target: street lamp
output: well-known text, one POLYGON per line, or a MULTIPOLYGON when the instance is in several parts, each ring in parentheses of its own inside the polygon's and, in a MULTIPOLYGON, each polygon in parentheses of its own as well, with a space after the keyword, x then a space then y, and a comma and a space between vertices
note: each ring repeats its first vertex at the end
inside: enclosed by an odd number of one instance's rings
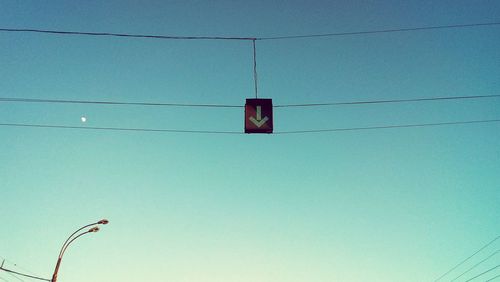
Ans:
POLYGON ((57 280, 57 276, 60 265, 64 254, 69 245, 78 238, 86 234, 98 232, 100 228, 96 225, 104 225, 109 223, 108 219, 103 219, 93 223, 84 226, 80 228, 70 235, 64 243, 60 251, 55 269, 52 278, 51 282, 56 282, 57 280), (82 230, 92 226, 92 228, 91 228, 86 231, 84 231, 77 235, 76 234, 82 230))

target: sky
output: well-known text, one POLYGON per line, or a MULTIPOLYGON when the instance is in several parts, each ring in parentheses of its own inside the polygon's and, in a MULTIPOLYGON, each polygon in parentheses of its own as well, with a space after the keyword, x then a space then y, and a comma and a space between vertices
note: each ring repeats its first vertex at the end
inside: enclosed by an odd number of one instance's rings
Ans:
MULTIPOLYGON (((63 241, 77 228, 105 217, 111 222, 99 231, 79 238, 67 249, 59 273, 59 281, 291 282, 362 281, 433 281, 500 234, 500 122, 473 124, 292 134, 217 134, 113 131, 0 126, 0 257, 6 259, 4 267, 50 279, 63 241)), ((170 40, 0 32, 0 97, 42 99, 244 105, 246 98, 254 98, 253 56, 252 41, 170 40)), ((500 95, 500 25, 462 28, 299 39, 256 41, 256 52, 259 98, 272 98, 275 105, 485 95, 500 95)), ((0 28, 37 29, 184 36, 266 37, 498 22, 500 14, 500 1, 421 1, 41 1, 4 1, 0 2, 0 28)), ((110 127, 243 132, 244 108, 163 107, 5 102, 0 102, 0 124, 36 124, 78 127, 110 127)), ((493 98, 364 105, 317 107, 274 108, 274 132, 500 119, 500 99, 493 98)), ((500 264, 499 239, 439 281, 450 281, 483 259, 491 257, 455 281, 464 281, 500 264)), ((485 281, 500 274, 499 268, 474 281, 485 281)), ((0 271, 1 281, 21 281, 13 276, 0 271)))

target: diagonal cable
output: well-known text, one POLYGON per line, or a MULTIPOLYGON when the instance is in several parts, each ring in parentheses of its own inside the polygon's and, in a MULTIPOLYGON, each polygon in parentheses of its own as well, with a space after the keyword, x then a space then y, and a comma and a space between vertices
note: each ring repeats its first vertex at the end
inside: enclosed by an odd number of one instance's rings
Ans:
POLYGON ((478 250, 468 257, 459 263, 443 274, 440 277, 433 281, 435 282, 440 280, 445 276, 451 272, 456 269, 471 258, 480 252, 487 247, 492 244, 500 238, 500 235, 498 236, 483 246, 478 250))
POLYGON ((497 265, 477 275, 465 281, 466 282, 471 281, 475 279, 492 271, 500 267, 500 263, 499 265, 497 265))
POLYGON ((456 281, 456 280, 472 270, 481 264, 486 261, 500 252, 500 250, 496 250, 496 251, 484 259, 474 265, 462 273, 458 276, 451 280, 449 281, 456 281))

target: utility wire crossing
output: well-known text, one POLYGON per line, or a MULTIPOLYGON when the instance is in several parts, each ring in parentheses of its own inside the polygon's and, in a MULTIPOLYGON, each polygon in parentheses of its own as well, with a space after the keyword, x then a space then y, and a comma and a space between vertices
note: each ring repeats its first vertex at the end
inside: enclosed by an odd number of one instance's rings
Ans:
MULTIPOLYGON (((214 108, 244 108, 244 105, 218 104, 207 104, 185 103, 171 103, 149 102, 136 102, 114 101, 81 100, 59 99, 48 99, 26 98, 4 97, 0 97, 0 102, 34 103, 74 104, 114 105, 131 106, 146 106, 169 107, 191 107, 214 108)), ((290 104, 279 104, 272 106, 275 108, 310 107, 336 106, 353 105, 386 104, 391 103, 406 103, 432 101, 462 100, 475 99, 496 98, 500 98, 500 94, 495 94, 493 95, 456 96, 442 97, 412 98, 404 99, 365 100, 361 101, 332 102, 318 103, 290 104)))

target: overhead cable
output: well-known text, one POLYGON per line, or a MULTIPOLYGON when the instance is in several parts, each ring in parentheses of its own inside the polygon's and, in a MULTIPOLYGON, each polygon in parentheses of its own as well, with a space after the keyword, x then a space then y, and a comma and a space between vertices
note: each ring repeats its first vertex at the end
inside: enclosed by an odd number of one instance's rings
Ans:
POLYGON ((495 252, 491 254, 487 257, 474 265, 465 271, 463 272, 458 276, 451 280, 450 281, 450 282, 455 281, 459 278, 461 277, 475 268, 486 261, 500 252, 500 250, 496 250, 495 252))
POLYGON ((10 273, 14 274, 19 275, 30 278, 35 279, 47 281, 51 282, 51 279, 42 278, 37 276, 30 275, 18 272, 1 267, 0 266, 0 270, 10 273))
POLYGON ((88 36, 115 37, 140 38, 158 39, 173 40, 248 40, 254 40, 257 38, 245 37, 235 37, 213 36, 179 36, 157 35, 134 34, 120 33, 98 32, 72 31, 55 30, 35 29, 27 29, 5 28, 0 28, 0 32, 18 32, 39 33, 48 34, 65 35, 88 36))
MULTIPOLYGON (((174 107, 194 107, 217 108, 243 108, 243 105, 225 104, 207 104, 185 103, 172 103, 150 102, 136 102, 114 101, 99 101, 93 100, 49 99, 27 98, 4 97, 0 97, 0 102, 38 103, 51 103, 74 104, 85 104, 108 105, 140 106, 151 106, 174 107)), ((456 96, 442 97, 413 98, 405 99, 368 100, 339 102, 312 103, 296 104, 277 104, 272 107, 276 108, 303 107, 339 106, 346 105, 382 104, 393 103, 402 103, 417 102, 432 101, 455 100, 494 98, 499 98, 500 94, 493 95, 456 96)))
POLYGON ((447 25, 425 26, 421 27, 399 28, 376 30, 346 32, 298 35, 277 36, 267 37, 242 37, 220 36, 182 36, 160 35, 133 34, 125 33, 98 32, 76 31, 59 30, 37 29, 5 28, 0 28, 0 32, 24 32, 63 35, 88 36, 113 37, 142 38, 172 40, 243 40, 247 41, 264 40, 276 40, 324 37, 344 36, 353 35, 361 35, 385 33, 404 32, 444 29, 451 29, 473 27, 479 27, 500 25, 500 22, 486 22, 484 23, 477 23, 463 24, 447 25))
POLYGON ((492 281, 498 278, 500 278, 500 274, 498 275, 493 277, 485 281, 486 282, 492 281))
POLYGON ((485 123, 493 123, 500 122, 500 119, 495 119, 491 120, 483 120, 461 121, 450 122, 430 123, 411 124, 395 125, 377 126, 363 127, 340 128, 328 129, 324 129, 302 130, 292 131, 274 132, 274 134, 294 134, 313 133, 330 132, 353 131, 370 130, 387 129, 406 128, 427 127, 436 126, 457 125, 485 123))
POLYGON ((71 100, 49 99, 23 98, 4 97, 0 97, 0 102, 10 102, 33 103, 51 103, 74 104, 85 104, 108 105, 117 105, 140 106, 157 106, 180 107, 195 107, 218 108, 242 108, 243 106, 238 105, 216 104, 205 104, 183 103, 166 103, 144 102, 134 102, 112 101, 102 101, 80 100, 71 100))
MULTIPOLYGON (((139 128, 109 127, 71 126, 67 125, 36 124, 19 123, 0 123, 0 126, 11 127, 49 128, 58 129, 67 129, 90 130, 106 131, 139 132, 149 132, 172 133, 184 133, 207 134, 223 134, 241 135, 246 134, 240 131, 225 131, 203 130, 191 130, 169 129, 139 128)), ((361 127, 340 128, 326 129, 301 130, 293 131, 278 131, 272 134, 295 134, 318 133, 332 132, 351 131, 373 130, 384 129, 409 128, 439 126, 472 124, 489 123, 495 123, 500 122, 500 119, 493 119, 491 120, 481 120, 459 121, 451 122, 429 123, 395 125, 361 127)))
MULTIPOLYGON (((500 267, 500 263, 499 265, 497 265, 477 275, 465 281, 466 282, 472 281, 473 280, 490 272, 500 267)), ((490 280, 492 279, 488 280, 488 281, 492 281, 490 280)))
POLYGON ((16 275, 11 273, 7 272, 8 275, 14 278, 18 281, 24 282, 26 281, 22 279, 16 275))
MULTIPOLYGON (((2 259, 2 264, 1 262, 0 268, 4 267, 5 262, 7 262, 12 265, 21 270, 25 273, 28 274, 35 276, 37 276, 36 274, 29 270, 20 266, 17 264, 1 256, 0 255, 0 259, 2 259)), ((24 280, 13 274, 9 272, 5 272, 9 275, 17 280, 21 281, 25 281, 24 280)))
POLYGON ((67 129, 95 130, 104 131, 124 131, 147 132, 152 132, 175 133, 189 133, 212 134, 243 134, 242 132, 236 131, 222 131, 200 130, 190 130, 168 129, 164 129, 142 128, 134 128, 112 127, 98 127, 76 126, 59 125, 39 124, 35 124, 13 123, 0 123, 0 126, 19 127, 27 127, 44 128, 67 129))
POLYGON ((293 104, 289 104, 277 105, 273 106, 277 108, 292 107, 306 107, 329 106, 351 105, 374 104, 396 103, 415 102, 431 101, 450 100, 473 99, 492 98, 496 98, 500 97, 500 95, 477 95, 473 96, 462 96, 440 97, 417 98, 403 99, 376 100, 357 101, 337 102, 315 103, 293 104))
POLYGON ((500 22, 491 22, 489 23, 484 23, 462 24, 452 25, 430 26, 419 27, 407 28, 387 29, 381 30, 357 31, 351 32, 327 33, 321 34, 316 34, 294 35, 284 36, 264 37, 256 38, 256 40, 273 40, 296 39, 300 39, 322 37, 347 36, 352 35, 366 35, 371 34, 390 33, 399 32, 422 31, 427 30, 446 29, 450 29, 472 27, 489 26, 500 25, 500 22))
POLYGON ((451 272, 456 269, 464 263, 483 250, 492 244, 499 239, 500 239, 500 235, 498 236, 483 246, 468 257, 459 263, 443 274, 438 278, 435 280, 433 281, 435 282, 440 280, 451 272))

